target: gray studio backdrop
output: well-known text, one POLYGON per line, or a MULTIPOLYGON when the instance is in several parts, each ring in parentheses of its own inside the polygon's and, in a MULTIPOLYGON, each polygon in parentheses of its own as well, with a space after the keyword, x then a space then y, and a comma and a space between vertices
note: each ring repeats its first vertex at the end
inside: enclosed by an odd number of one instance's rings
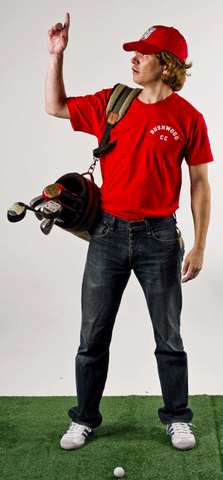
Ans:
MULTIPOLYGON (((121 82, 133 86, 130 60, 132 55, 122 51, 122 43, 140 38, 151 25, 160 24, 177 27, 189 42, 189 60, 193 61, 192 75, 180 94, 205 115, 215 161, 209 167, 209 176, 212 189, 212 213, 203 269, 198 278, 183 286, 184 301, 182 316, 182 333, 189 360, 190 394, 223 394, 222 354, 223 264, 222 241, 223 235, 222 168, 222 84, 223 70, 222 47, 223 43, 222 24, 223 5, 219 1, 145 0, 73 0, 20 0, 1 0, 1 158, 1 312, 0 395, 72 395, 76 393, 74 383, 74 358, 79 344, 81 283, 88 244, 56 227, 47 238, 41 233, 38 220, 30 212, 20 224, 10 224, 6 218, 7 209, 16 201, 28 202, 41 193, 44 187, 66 172, 85 172, 92 161, 92 149, 96 147, 96 138, 79 133, 74 133, 68 120, 61 120, 48 116, 44 109, 44 87, 48 58, 46 43, 47 30, 58 21, 63 22, 67 11, 71 17, 69 44, 65 54, 64 73, 67 95, 85 95, 121 82)), ((109 373, 104 395, 161 395, 154 354, 155 346, 152 329, 143 294, 133 275, 125 292, 114 330, 109 373)), ((190 207, 188 167, 183 165, 183 185, 178 220, 188 250, 193 246, 193 226, 190 207)), ((95 178, 100 186, 101 179, 98 166, 95 178)))

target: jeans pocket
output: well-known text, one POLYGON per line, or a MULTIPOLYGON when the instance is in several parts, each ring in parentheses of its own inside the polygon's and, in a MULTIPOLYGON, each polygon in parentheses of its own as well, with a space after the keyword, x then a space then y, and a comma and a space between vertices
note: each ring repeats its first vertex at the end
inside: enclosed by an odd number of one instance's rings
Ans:
POLYGON ((179 230, 175 227, 177 226, 172 224, 167 226, 166 225, 156 226, 152 228, 152 234, 154 238, 160 242, 170 244, 175 243, 178 241, 179 237, 179 230))
POLYGON ((108 222, 101 220, 95 225, 95 226, 93 230, 91 232, 91 237, 94 238, 102 238, 106 236, 110 230, 110 225, 108 222))

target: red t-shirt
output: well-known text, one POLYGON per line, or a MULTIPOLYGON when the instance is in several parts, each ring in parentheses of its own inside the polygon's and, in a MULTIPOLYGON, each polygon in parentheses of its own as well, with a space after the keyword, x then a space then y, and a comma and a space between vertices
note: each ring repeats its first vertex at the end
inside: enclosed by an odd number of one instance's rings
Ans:
MULTIPOLYGON (((101 156, 100 162, 103 183, 101 189, 102 209, 109 214, 129 220, 135 221, 142 220, 148 217, 167 217, 173 214, 178 208, 181 185, 181 164, 184 158, 190 166, 209 162, 213 160, 205 122, 203 116, 188 102, 174 92, 170 97, 154 104, 145 104, 135 98, 124 117, 111 131, 109 142, 119 139, 116 145, 110 152, 101 156)), ((68 105, 72 127, 76 131, 81 131, 97 136, 99 143, 104 131, 106 124, 105 108, 112 89, 106 89, 95 94, 82 97, 72 97, 68 99, 68 105)))

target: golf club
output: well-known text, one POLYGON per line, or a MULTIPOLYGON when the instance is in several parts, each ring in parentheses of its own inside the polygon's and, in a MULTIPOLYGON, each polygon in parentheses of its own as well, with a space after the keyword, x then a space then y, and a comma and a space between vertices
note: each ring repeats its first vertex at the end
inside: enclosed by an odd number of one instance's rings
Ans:
POLYGON ((60 215, 63 209, 62 205, 60 201, 55 201, 49 200, 51 201, 46 202, 43 208, 43 213, 44 219, 40 226, 42 232, 46 235, 50 233, 55 222, 60 215))
MULTIPOLYGON (((36 214, 37 212, 40 218, 40 212, 36 211, 34 207, 28 205, 22 202, 16 202, 18 203, 14 203, 10 208, 7 213, 7 217, 10 222, 16 222, 20 221, 25 217, 27 210, 34 211, 36 214)), ((42 214, 41 216, 41 220, 43 218, 42 214)))
POLYGON ((60 198, 61 202, 70 207, 74 207, 76 203, 80 203, 84 200, 80 198, 79 199, 78 195, 68 190, 60 184, 59 183, 55 183, 48 186, 44 189, 42 194, 44 199, 47 200, 51 200, 60 198))

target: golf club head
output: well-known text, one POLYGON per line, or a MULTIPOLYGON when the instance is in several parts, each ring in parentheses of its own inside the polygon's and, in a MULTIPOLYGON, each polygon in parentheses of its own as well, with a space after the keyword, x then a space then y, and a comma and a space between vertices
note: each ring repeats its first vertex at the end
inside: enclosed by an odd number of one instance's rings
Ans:
POLYGON ((58 201, 49 200, 47 203, 46 201, 42 211, 44 218, 44 219, 40 226, 42 232, 46 235, 48 235, 51 231, 54 224, 57 218, 58 218, 62 211, 62 206, 61 202, 57 200, 58 201))
POLYGON ((18 203, 14 203, 10 208, 7 213, 7 217, 10 222, 18 222, 22 220, 25 217, 27 209, 25 204, 21 202, 16 202, 18 203))
POLYGON ((82 203, 82 199, 79 198, 77 194, 68 190, 62 185, 58 183, 54 183, 54 184, 49 185, 44 189, 42 194, 44 199, 47 200, 53 200, 60 199, 60 200, 64 205, 68 206, 73 207, 78 203, 82 203))
POLYGON ((42 195, 38 196, 34 198, 30 201, 30 205, 32 208, 36 208, 38 206, 43 202, 44 202, 44 199, 42 195))
POLYGON ((62 186, 56 183, 49 185, 43 190, 43 194, 42 194, 44 199, 47 200, 51 200, 56 199, 60 196, 61 192, 65 189, 62 186))
POLYGON ((41 220, 45 217, 44 216, 42 212, 42 208, 45 203, 45 201, 42 195, 36 197, 30 201, 30 206, 33 210, 34 208, 34 212, 38 220, 41 220), (36 210, 36 207, 40 207, 38 208, 36 210))
POLYGON ((52 219, 53 218, 49 219, 45 219, 41 222, 40 227, 42 232, 46 235, 48 235, 51 231, 56 219, 52 219))
POLYGON ((57 201, 50 200, 44 203, 46 204, 43 207, 42 211, 44 218, 49 219, 55 219, 61 214, 62 210, 62 206, 61 202, 57 200, 57 201))

